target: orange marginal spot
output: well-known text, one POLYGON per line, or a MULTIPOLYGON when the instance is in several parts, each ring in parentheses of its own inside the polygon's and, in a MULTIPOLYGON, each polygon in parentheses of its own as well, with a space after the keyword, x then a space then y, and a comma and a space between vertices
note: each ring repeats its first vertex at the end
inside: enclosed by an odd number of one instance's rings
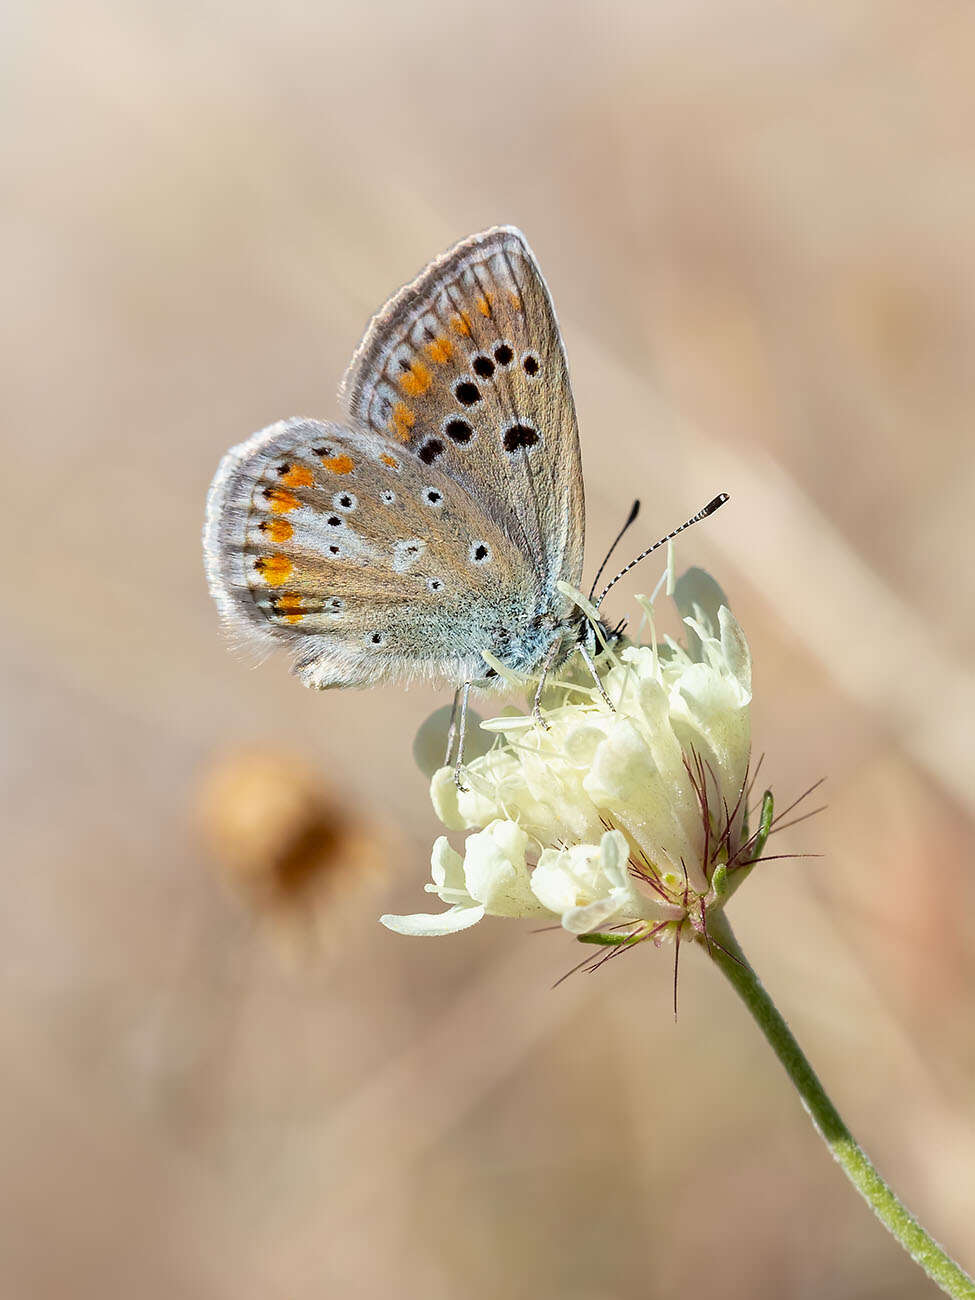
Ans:
POLYGON ((449 361, 453 353, 453 345, 447 337, 439 336, 427 345, 427 351, 430 358, 435 364, 442 365, 449 361))
POLYGON ((275 608, 277 612, 284 612, 287 622, 292 624, 300 622, 304 615, 302 611, 303 602, 302 597, 295 595, 284 595, 275 600, 275 608))
POLYGON ((411 436, 410 432, 415 422, 416 417, 413 411, 403 403, 399 402, 394 405, 390 427, 396 436, 403 442, 409 442, 411 436))
POLYGON ((292 465, 286 474, 282 476, 280 480, 283 485, 290 487, 307 487, 313 484, 313 475, 310 467, 299 465, 292 465))
POLYGON ((480 296, 476 301, 476 305, 479 312, 484 316, 490 315, 491 307, 494 299, 494 295, 489 293, 480 296))
POLYGON ((296 509, 300 504, 298 498, 290 491, 278 488, 265 488, 264 495, 270 506, 271 511, 276 514, 284 514, 296 509))
POLYGON ((293 535, 293 525, 284 519, 262 520, 258 529, 270 536, 271 540, 277 543, 287 542, 293 535))
POLYGON ((380 459, 386 465, 391 468, 395 469, 399 469, 399 462, 393 457, 387 454, 383 454, 380 459))
POLYGON ((510 291, 508 296, 514 310, 518 311, 522 311, 522 302, 520 297, 517 293, 510 291))
POLYGON ((354 462, 352 458, 346 454, 340 454, 335 456, 322 458, 322 466, 331 473, 337 475, 345 475, 351 473, 354 468, 354 462))
POLYGON ((465 336, 469 336, 471 331, 469 318, 465 312, 461 312, 451 317, 451 324, 455 331, 460 334, 465 336))
POLYGON ((291 574, 293 567, 291 560, 281 554, 264 557, 259 557, 255 562, 255 567, 262 575, 267 583, 272 586, 281 586, 291 574))
POLYGON ((421 361, 414 361, 410 370, 404 373, 400 379, 400 385, 409 396, 419 396, 426 392, 432 384, 432 376, 430 371, 421 361))

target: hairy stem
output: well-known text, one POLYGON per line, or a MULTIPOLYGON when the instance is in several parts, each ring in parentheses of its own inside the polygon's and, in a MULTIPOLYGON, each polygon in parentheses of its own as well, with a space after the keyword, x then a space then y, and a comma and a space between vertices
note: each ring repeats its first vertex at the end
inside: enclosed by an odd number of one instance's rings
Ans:
POLYGON ((959 1300, 975 1300, 975 1280, 965 1273, 921 1226, 889 1188, 847 1128, 786 1023, 743 954, 723 911, 709 918, 710 955, 742 999, 790 1077, 815 1126, 844 1172, 878 1217, 909 1255, 946 1294, 959 1300))

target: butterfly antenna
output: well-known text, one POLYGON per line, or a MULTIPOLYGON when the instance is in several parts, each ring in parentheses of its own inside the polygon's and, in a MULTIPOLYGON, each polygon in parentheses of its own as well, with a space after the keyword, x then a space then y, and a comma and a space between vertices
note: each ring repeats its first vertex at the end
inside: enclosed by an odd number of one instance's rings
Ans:
POLYGON ((627 531, 637 518, 640 508, 640 502, 637 498, 634 502, 628 517, 620 531, 610 547, 594 578, 589 596, 589 600, 591 601, 599 580, 602 575, 611 556, 627 531))
POLYGON ((594 603, 597 610, 613 586, 641 561, 691 526, 712 514, 730 499, 728 493, 720 493, 702 509, 675 529, 649 547, 625 566, 607 585, 594 603))

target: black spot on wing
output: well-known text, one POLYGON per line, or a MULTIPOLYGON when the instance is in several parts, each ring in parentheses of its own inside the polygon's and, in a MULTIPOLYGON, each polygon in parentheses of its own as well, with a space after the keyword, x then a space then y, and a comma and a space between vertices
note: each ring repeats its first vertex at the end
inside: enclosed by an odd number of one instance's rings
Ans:
POLYGON ((418 454, 421 461, 426 464, 431 464, 444 452, 444 446, 443 442, 436 438, 430 438, 425 441, 420 448, 418 454))
POLYGON ((538 432, 530 426, 522 423, 516 423, 507 428, 502 437, 503 446, 509 454, 513 454, 522 448, 526 449, 535 445, 539 439, 538 432))
POLYGON ((460 445, 465 445, 473 439, 474 431, 471 425, 465 420, 459 418, 448 421, 444 427, 445 434, 454 442, 460 445))
POLYGON ((456 385, 454 391, 457 400, 464 406, 469 407, 474 405, 481 400, 481 396, 480 391, 476 384, 469 380, 461 380, 456 385))

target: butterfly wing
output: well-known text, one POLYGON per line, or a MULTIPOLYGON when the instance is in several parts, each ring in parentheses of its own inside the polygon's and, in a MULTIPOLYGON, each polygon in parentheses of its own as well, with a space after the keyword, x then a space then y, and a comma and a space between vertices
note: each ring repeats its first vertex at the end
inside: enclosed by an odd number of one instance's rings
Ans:
POLYGON ((462 488, 437 468, 371 432, 294 418, 272 426, 226 454, 210 489, 204 543, 209 586, 226 624, 263 648, 286 642, 295 654, 295 670, 306 684, 318 687, 364 685, 381 680, 418 676, 478 677, 485 671, 480 648, 503 643, 534 596, 521 558, 499 526, 484 515, 462 488))
POLYGON ((556 584, 561 577, 578 586, 582 567, 584 508, 578 435, 562 342, 547 288, 521 233, 500 227, 465 241, 433 263, 372 321, 340 390, 354 428, 295 418, 273 426, 226 454, 211 488, 204 538, 209 586, 227 623, 265 647, 284 640, 292 648, 299 677, 313 687, 344 686, 419 675, 472 678, 484 675, 483 649, 489 649, 514 668, 536 669, 573 612, 556 584))
POLYGON ((417 280, 400 291, 372 321, 344 379, 339 393, 352 419, 397 444, 403 457, 437 468, 495 520, 523 559, 537 590, 538 608, 561 612, 564 598, 554 588, 560 577, 578 587, 583 570, 584 498, 577 424, 562 339, 546 284, 523 234, 511 227, 498 227, 469 238, 433 262, 417 280))

